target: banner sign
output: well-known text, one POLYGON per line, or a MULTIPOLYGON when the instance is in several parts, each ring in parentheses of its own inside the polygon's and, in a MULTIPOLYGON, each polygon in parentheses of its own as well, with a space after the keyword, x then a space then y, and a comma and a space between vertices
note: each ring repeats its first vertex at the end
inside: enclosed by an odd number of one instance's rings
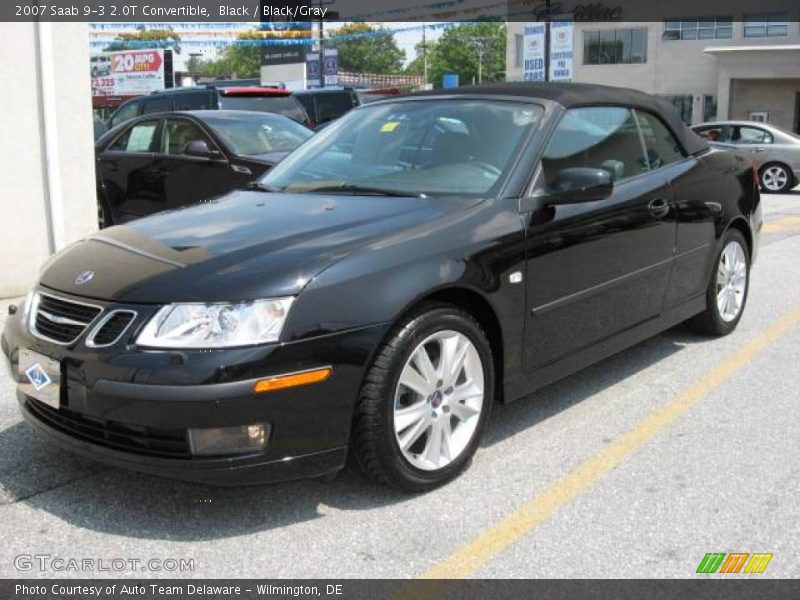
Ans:
POLYGON ((338 86, 338 49, 334 48, 323 48, 323 68, 324 84, 326 87, 331 86, 338 86))
POLYGON ((558 18, 551 21, 549 81, 571 81, 573 78, 573 64, 574 54, 573 37, 574 23, 571 18, 558 18))
POLYGON ((264 22, 260 24, 259 34, 262 39, 262 66, 302 63, 306 62, 306 53, 312 40, 311 29, 311 22, 273 21, 275 22, 264 22))
POLYGON ((111 52, 95 55, 90 58, 90 69, 92 81, 92 96, 123 96, 142 95, 165 89, 165 65, 163 49, 147 49, 111 52))
POLYGON ((315 52, 311 53, 308 53, 306 57, 306 88, 318 88, 322 86, 321 73, 321 57, 319 52, 315 52))
POLYGON ((545 81, 545 23, 533 23, 524 25, 523 48, 523 81, 545 81))

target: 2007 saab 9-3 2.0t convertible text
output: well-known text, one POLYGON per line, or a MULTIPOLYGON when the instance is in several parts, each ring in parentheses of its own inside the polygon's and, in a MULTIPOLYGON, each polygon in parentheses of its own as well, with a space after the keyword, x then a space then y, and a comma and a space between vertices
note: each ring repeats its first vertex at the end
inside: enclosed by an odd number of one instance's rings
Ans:
POLYGON ((465 467, 478 445, 495 401, 511 401, 687 319, 710 335, 733 331, 744 309, 762 219, 754 170, 730 153, 709 148, 661 101, 641 93, 597 86, 512 84, 384 100, 356 109, 309 140, 252 186, 207 204, 174 211, 105 230, 65 249, 45 264, 30 295, 7 321, 2 346, 19 373, 18 398, 26 419, 63 446, 108 463, 183 479, 221 483, 258 482, 333 474, 344 465, 348 451, 377 482, 422 491, 451 479, 465 467))

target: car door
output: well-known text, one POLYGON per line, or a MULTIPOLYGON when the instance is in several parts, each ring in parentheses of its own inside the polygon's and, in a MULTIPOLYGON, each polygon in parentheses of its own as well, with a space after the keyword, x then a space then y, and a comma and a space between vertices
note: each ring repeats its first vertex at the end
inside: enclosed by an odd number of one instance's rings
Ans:
POLYGON ((242 181, 240 177, 231 169, 228 161, 208 134, 194 121, 186 117, 165 117, 160 143, 160 147, 154 163, 155 172, 162 182, 164 193, 163 206, 154 207, 154 211, 175 208, 210 199, 229 191, 242 181), (210 150, 216 150, 220 154, 216 157, 205 157, 189 156, 184 153, 187 144, 194 141, 204 141, 210 150))
MULTIPOLYGON (((651 170, 660 174, 670 185, 677 223, 674 266, 665 300, 665 308, 668 309, 705 294, 716 231, 716 222, 720 198, 738 195, 738 190, 723 187, 731 184, 730 178, 709 179, 713 176, 698 158, 686 155, 677 139, 666 124, 653 114, 637 109, 636 113, 647 152, 651 170)), ((720 138, 725 139, 726 130, 730 135, 730 128, 725 127, 720 138)))
POLYGON ((535 202, 534 209, 523 215, 526 232, 526 289, 527 306, 524 362, 528 368, 537 369, 658 316, 662 308, 673 260, 676 226, 670 202, 671 192, 663 177, 651 168, 647 160, 633 111, 625 107, 603 106, 574 108, 565 113, 547 143, 534 184, 534 197, 546 198, 548 186, 562 169, 573 167, 601 168, 610 172, 614 183, 613 193, 605 200, 568 205, 548 206, 543 198, 535 202))
POLYGON ((133 123, 126 128, 99 153, 96 160, 99 188, 106 201, 114 222, 121 222, 147 214, 147 207, 160 202, 163 195, 161 183, 153 171, 153 161, 159 141, 160 119, 148 119, 133 123))

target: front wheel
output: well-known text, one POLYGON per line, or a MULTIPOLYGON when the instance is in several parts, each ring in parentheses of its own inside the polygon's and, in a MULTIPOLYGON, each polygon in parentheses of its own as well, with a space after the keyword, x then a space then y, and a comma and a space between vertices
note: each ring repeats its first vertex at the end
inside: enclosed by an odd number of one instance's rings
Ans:
POLYGON ((707 307, 705 311, 690 321, 691 326, 702 332, 713 335, 726 335, 735 329, 743 313, 749 289, 749 258, 748 247, 742 232, 731 228, 724 236, 721 248, 716 259, 716 267, 712 272, 707 291, 707 307))
POLYGON ((379 483, 410 491, 426 491, 451 480, 466 467, 477 448, 491 411, 494 394, 494 372, 491 348, 481 327, 471 315, 455 307, 444 305, 432 305, 412 315, 396 328, 378 352, 369 370, 361 391, 354 422, 353 449, 356 460, 365 472, 379 483))

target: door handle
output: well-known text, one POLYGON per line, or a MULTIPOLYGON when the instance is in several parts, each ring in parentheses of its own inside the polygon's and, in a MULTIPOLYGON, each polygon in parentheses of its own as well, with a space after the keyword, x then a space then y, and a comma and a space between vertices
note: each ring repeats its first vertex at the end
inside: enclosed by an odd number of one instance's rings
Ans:
POLYGON ((668 214, 670 210, 670 206, 669 201, 665 198, 655 198, 648 204, 648 208, 652 215, 658 218, 664 217, 668 214))

